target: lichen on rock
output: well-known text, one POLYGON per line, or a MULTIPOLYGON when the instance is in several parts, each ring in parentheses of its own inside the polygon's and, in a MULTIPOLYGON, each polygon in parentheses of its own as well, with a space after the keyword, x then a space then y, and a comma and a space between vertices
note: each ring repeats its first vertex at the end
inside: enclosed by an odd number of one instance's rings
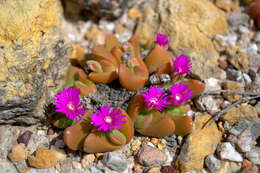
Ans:
POLYGON ((0 86, 0 123, 14 123, 33 124, 40 121, 44 114, 44 106, 56 92, 60 89, 63 84, 64 78, 67 72, 69 64, 69 56, 71 52, 70 46, 64 38, 60 28, 61 22, 60 5, 58 1, 54 0, 25 0, 21 2, 17 0, 8 0, 0 3, 0 86))

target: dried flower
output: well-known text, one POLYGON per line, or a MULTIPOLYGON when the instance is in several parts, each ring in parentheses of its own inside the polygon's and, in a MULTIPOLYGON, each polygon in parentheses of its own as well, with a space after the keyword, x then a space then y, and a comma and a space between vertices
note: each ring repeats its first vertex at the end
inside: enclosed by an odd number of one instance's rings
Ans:
POLYGON ((96 109, 95 110, 96 113, 93 113, 91 116, 91 120, 92 120, 91 124, 92 124, 95 126, 99 126, 98 129, 98 131, 102 130, 107 131, 107 130, 111 131, 114 129, 118 129, 123 128, 119 125, 127 122, 120 119, 126 118, 125 117, 125 115, 123 115, 121 110, 116 107, 112 108, 112 105, 108 105, 106 106, 102 106, 101 105, 100 110, 96 109))
POLYGON ((56 94, 54 98, 52 99, 54 100, 53 104, 56 105, 57 110, 56 111, 61 113, 66 114, 66 117, 72 120, 78 121, 78 118, 81 119, 85 112, 85 110, 82 106, 82 104, 79 97, 80 91, 79 89, 70 88, 66 89, 64 88, 60 93, 56 94))
POLYGON ((186 58, 185 55, 181 54, 183 55, 181 55, 174 60, 173 58, 173 63, 174 69, 173 67, 173 72, 177 72, 178 74, 178 75, 189 74, 190 70, 192 66, 191 62, 190 62, 189 58, 186 58))
POLYGON ((156 39, 156 43, 158 44, 162 47, 163 47, 167 46, 169 42, 168 37, 167 35, 164 35, 160 33, 158 33, 156 39))
POLYGON ((171 91, 174 104, 178 106, 179 105, 183 102, 187 102, 191 97, 194 92, 191 90, 190 90, 188 85, 183 84, 179 83, 180 84, 174 84, 170 89, 171 91))
POLYGON ((153 107, 160 111, 166 107, 168 107, 166 106, 172 103, 169 101, 168 100, 169 96, 167 94, 163 93, 161 87, 159 87, 159 88, 155 86, 151 88, 147 91, 147 89, 142 95, 145 99, 145 101, 149 107, 153 107))

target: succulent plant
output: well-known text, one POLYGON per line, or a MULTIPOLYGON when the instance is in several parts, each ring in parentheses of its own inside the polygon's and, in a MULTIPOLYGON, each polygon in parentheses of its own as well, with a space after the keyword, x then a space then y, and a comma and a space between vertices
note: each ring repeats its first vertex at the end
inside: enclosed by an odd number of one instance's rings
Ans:
POLYGON ((77 123, 65 129, 64 134, 64 141, 67 146, 72 150, 79 150, 83 148, 84 151, 88 153, 95 153, 112 151, 121 147, 128 143, 133 138, 134 132, 133 124, 130 118, 127 113, 122 110, 117 108, 113 108, 110 106, 103 106, 100 110, 96 110, 95 114, 88 111, 86 112, 84 117, 77 123))
MULTIPOLYGON (((204 86, 202 82, 192 80, 192 81, 187 80, 185 84, 175 83, 167 84, 167 86, 163 86, 166 88, 170 86, 171 95, 170 93, 167 97, 167 94, 162 92, 158 94, 150 94, 150 100, 147 99, 147 91, 143 94, 138 94, 134 96, 130 102, 128 109, 128 113, 131 118, 135 123, 135 127, 138 132, 144 135, 149 136, 162 137, 167 136, 173 133, 178 135, 183 136, 187 135, 192 129, 192 118, 186 114, 189 109, 184 104, 189 98, 194 97, 198 94, 204 90, 204 86), (195 83, 194 87, 189 86, 195 83), (196 91, 190 89, 192 88, 196 91)), ((150 93, 154 87, 149 89, 150 93)), ((161 90, 161 88, 159 87, 156 89, 161 90)))
POLYGON ((165 68, 163 67, 168 65, 167 64, 170 66, 172 65, 172 58, 174 57, 173 54, 165 49, 166 45, 170 42, 169 41, 167 36, 159 33, 158 35, 157 33, 156 43, 157 43, 154 48, 145 59, 144 61, 148 68, 150 72, 153 72, 161 68, 165 68))
POLYGON ((86 62, 88 66, 91 71, 88 76, 90 80, 94 81, 96 83, 106 83, 104 84, 110 83, 118 77, 121 85, 125 88, 129 90, 135 90, 143 87, 147 81, 149 74, 147 68, 145 64, 140 57, 140 49, 137 36, 133 35, 131 39, 126 43, 122 46, 120 46, 119 42, 116 37, 112 33, 106 37, 105 46, 100 45, 93 47, 92 51, 92 55, 86 62), (130 55, 124 59, 124 55, 130 55))
POLYGON ((174 132, 175 134, 183 136, 187 135, 192 129, 192 121, 191 117, 186 115, 189 108, 183 104, 189 100, 189 99, 201 93, 204 89, 204 84, 196 80, 184 79, 185 76, 190 73, 191 65, 190 59, 184 56, 186 55, 181 55, 176 58, 169 52, 165 48, 169 41, 167 36, 158 33, 155 47, 145 59, 145 63, 146 63, 150 72, 154 72, 159 76, 162 74, 167 74, 171 76, 172 82, 168 83, 161 87, 154 86, 142 94, 135 95, 130 102, 128 109, 128 113, 135 124, 136 130, 143 135, 159 137, 167 136, 174 132))
POLYGON ((256 20, 257 27, 260 29, 260 0, 254 0, 251 4, 249 8, 249 11, 248 12, 251 18, 255 20, 256 20))

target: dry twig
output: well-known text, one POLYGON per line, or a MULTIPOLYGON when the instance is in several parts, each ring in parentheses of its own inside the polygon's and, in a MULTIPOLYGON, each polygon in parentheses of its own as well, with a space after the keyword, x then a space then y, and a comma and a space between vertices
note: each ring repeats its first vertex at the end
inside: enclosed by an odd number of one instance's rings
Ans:
POLYGON ((210 91, 207 91, 202 93, 199 97, 199 100, 202 97, 213 94, 228 93, 240 95, 244 96, 242 97, 233 103, 222 110, 220 111, 209 119, 204 125, 203 128, 208 124, 209 127, 213 122, 214 122, 218 121, 221 116, 237 105, 241 103, 247 101, 251 101, 249 100, 260 98, 260 93, 248 92, 241 92, 230 90, 214 90, 210 91))

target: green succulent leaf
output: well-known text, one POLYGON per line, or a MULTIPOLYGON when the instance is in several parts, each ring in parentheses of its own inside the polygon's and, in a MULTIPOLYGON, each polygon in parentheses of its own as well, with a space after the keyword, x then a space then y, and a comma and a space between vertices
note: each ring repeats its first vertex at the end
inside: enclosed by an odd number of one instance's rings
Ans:
POLYGON ((75 122, 74 120, 71 120, 65 117, 63 117, 54 122, 54 126, 61 129, 64 129, 76 123, 75 122))
POLYGON ((117 130, 114 130, 111 132, 112 131, 106 132, 106 136, 107 136, 110 142, 116 145, 122 145, 126 144, 126 137, 121 131, 117 130))
POLYGON ((147 113, 139 114, 137 117, 135 122, 135 126, 138 130, 139 129, 148 127, 151 123, 153 119, 152 113, 150 112, 145 112, 147 113))
POLYGON ((187 113, 187 111, 184 107, 180 106, 178 107, 167 107, 166 110, 167 111, 175 115, 183 115, 187 113))
POLYGON ((181 83, 181 80, 176 81, 170 82, 162 86, 163 89, 168 88, 166 89, 170 89, 170 88, 172 85, 181 83))

